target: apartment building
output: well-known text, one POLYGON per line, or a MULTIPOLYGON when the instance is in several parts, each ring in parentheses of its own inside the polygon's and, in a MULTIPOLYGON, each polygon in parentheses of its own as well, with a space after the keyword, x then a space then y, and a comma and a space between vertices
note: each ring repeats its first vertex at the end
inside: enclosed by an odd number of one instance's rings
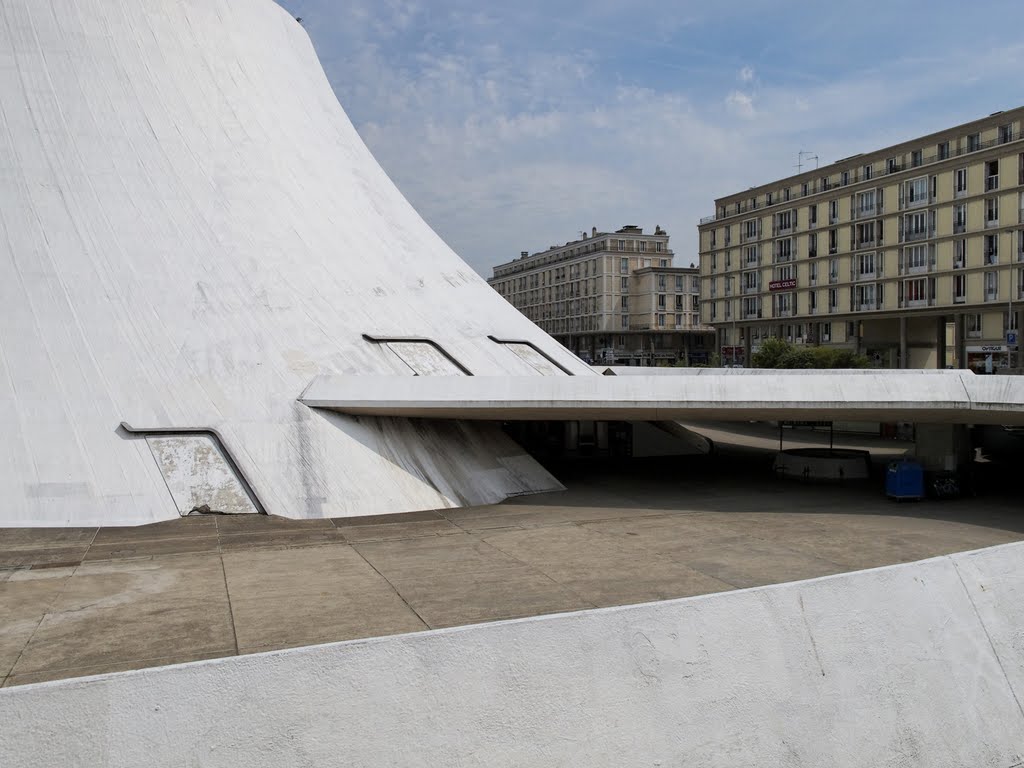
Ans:
POLYGON ((716 327, 716 347, 723 356, 747 360, 763 339, 779 336, 798 343, 846 346, 865 353, 882 367, 968 367, 979 369, 1017 366, 1016 337, 1024 307, 1024 106, 890 147, 857 155, 823 167, 715 200, 716 212, 699 223, 702 321, 716 327))
POLYGON ((645 234, 640 226, 627 225, 613 232, 598 232, 596 227, 579 239, 536 253, 522 252, 516 260, 495 266, 489 284, 518 310, 576 354, 589 362, 628 365, 674 364, 681 361, 694 365, 708 362, 712 352, 713 330, 699 322, 699 274, 696 267, 675 267, 668 233, 656 226, 653 234, 645 234))

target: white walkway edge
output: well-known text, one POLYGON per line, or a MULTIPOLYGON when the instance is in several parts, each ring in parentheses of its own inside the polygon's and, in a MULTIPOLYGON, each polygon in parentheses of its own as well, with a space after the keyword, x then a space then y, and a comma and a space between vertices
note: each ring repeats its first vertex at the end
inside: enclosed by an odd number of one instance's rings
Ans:
POLYGON ((320 376, 315 379, 299 399, 306 405, 353 415, 393 416, 469 420, 550 420, 573 419, 633 420, 703 419, 722 420, 870 420, 970 424, 1024 424, 1024 377, 980 377, 968 372, 937 372, 933 375, 909 376, 905 373, 840 371, 782 375, 773 372, 760 375, 703 374, 698 376, 506 377, 446 377, 320 376))

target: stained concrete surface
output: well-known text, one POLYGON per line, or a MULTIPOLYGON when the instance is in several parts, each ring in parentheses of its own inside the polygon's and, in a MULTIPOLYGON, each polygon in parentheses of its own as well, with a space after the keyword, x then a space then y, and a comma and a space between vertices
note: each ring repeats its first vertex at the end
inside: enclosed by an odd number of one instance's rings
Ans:
MULTIPOLYGON (((838 487, 775 480, 756 425, 745 439, 732 429, 713 434, 723 451, 712 457, 626 462, 580 462, 554 467, 568 492, 518 498, 493 506, 339 520, 295 520, 262 516, 192 517, 137 528, 0 529, 0 678, 5 686, 281 648, 579 609, 687 596, 794 580, 919 559, 1024 539, 1024 515, 1015 489, 993 483, 988 496, 901 505, 884 499, 880 479, 838 487)), ((907 446, 866 440, 878 456, 896 455, 907 446)))

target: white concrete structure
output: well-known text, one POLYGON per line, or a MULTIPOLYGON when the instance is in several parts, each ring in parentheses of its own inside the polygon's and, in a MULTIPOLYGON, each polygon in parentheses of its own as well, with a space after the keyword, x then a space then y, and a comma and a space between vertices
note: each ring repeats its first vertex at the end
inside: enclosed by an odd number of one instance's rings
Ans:
POLYGON ((0 525, 135 524, 170 518, 204 501, 185 486, 174 453, 213 461, 196 484, 227 477, 227 494, 239 504, 294 517, 345 516, 495 502, 511 495, 562 487, 494 425, 455 423, 414 424, 399 418, 353 418, 307 408, 296 399, 317 374, 372 373, 408 377, 438 373, 540 374, 518 350, 488 337, 531 343, 556 372, 590 373, 585 366, 502 300, 431 231, 377 165, 338 104, 303 28, 270 0, 0 0, 0 499, 0 525), (147 438, 162 432, 181 433, 175 450, 154 455, 147 438))
POLYGON ((915 563, 717 595, 327 645, 0 690, 0 752, 5 767, 92 765, 129 768, 190 765, 232 768, 276 766, 672 766, 676 765, 874 768, 881 766, 1019 766, 1024 755, 1024 649, 1019 638, 1024 619, 1024 544, 1012 544, 915 563))
POLYGON ((529 420, 558 419, 646 420, 694 419, 722 421, 832 419, 931 422, 950 424, 1024 424, 1024 377, 977 376, 970 371, 764 371, 689 369, 692 373, 683 376, 493 377, 414 379, 373 376, 319 376, 300 398, 307 405, 354 415, 391 415, 425 418, 529 420))

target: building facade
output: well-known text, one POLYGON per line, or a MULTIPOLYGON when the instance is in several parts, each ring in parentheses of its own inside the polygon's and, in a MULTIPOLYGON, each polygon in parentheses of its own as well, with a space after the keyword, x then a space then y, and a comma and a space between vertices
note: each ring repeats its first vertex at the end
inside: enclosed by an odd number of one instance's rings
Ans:
POLYGON ((657 226, 653 234, 645 234, 642 228, 629 225, 611 233, 592 230, 590 235, 537 253, 522 252, 516 260, 496 266, 488 283, 519 311, 587 362, 628 365, 705 364, 712 358, 713 330, 701 324, 699 306, 700 279, 697 267, 674 267, 668 233, 657 226))
POLYGON ((883 367, 969 367, 979 370, 1017 365, 1016 332, 1021 327, 1024 296, 1024 106, 867 154, 715 200, 716 212, 699 223, 702 321, 716 327, 716 345, 723 358, 747 359, 764 338, 779 337, 798 343, 844 346, 858 350, 883 367))

